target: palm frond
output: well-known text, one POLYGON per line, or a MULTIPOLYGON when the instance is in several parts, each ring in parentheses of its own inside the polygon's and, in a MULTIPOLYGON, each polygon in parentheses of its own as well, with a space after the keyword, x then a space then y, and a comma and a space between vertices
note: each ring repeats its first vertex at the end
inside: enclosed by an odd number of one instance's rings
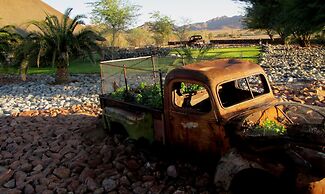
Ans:
POLYGON ((69 30, 67 27, 67 26, 69 22, 70 16, 72 9, 73 8, 69 8, 65 10, 64 16, 63 14, 61 21, 62 19, 61 24, 62 22, 61 29, 62 29, 64 34, 65 34, 67 30, 69 30))

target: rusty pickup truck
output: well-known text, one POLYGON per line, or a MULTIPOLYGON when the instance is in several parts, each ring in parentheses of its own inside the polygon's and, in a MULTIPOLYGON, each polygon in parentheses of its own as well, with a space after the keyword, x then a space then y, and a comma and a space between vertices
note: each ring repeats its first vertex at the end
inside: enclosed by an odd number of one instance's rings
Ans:
POLYGON ((175 68, 168 73, 165 78, 160 80, 162 107, 154 108, 114 98, 109 94, 105 93, 100 96, 104 125, 108 130, 124 134, 133 139, 144 138, 193 152, 209 154, 219 158, 215 175, 215 182, 218 192, 223 193, 325 193, 325 114, 323 108, 288 102, 281 102, 275 98, 265 73, 260 66, 251 62, 234 59, 221 59, 212 61, 206 61, 175 68))

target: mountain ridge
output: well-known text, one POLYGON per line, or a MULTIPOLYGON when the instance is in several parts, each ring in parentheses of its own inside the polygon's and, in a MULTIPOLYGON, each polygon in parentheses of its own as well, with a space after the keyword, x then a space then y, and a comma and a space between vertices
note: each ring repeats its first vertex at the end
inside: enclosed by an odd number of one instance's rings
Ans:
POLYGON ((190 28, 189 29, 194 31, 205 30, 218 30, 226 28, 243 29, 243 25, 242 20, 243 20, 243 16, 239 15, 234 15, 236 16, 227 17, 229 16, 224 16, 213 18, 205 22, 193 23, 194 24, 185 25, 190 28))
MULTIPOLYGON (((185 26, 189 28, 189 29, 193 31, 208 30, 219 30, 228 28, 233 29, 243 29, 244 27, 243 22, 242 24, 243 16, 241 15, 237 15, 229 17, 227 16, 216 17, 211 19, 204 22, 199 22, 181 26, 174 26, 177 28, 183 27, 185 26)), ((145 22, 145 23, 137 27, 138 28, 149 29, 150 23, 151 22, 145 22)))

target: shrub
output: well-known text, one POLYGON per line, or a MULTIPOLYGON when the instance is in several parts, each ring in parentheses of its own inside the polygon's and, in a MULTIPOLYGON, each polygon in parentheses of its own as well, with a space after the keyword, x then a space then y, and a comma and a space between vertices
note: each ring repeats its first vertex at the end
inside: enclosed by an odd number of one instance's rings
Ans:
POLYGON ((147 106, 154 108, 158 108, 161 109, 162 107, 162 99, 160 87, 158 84, 150 85, 145 84, 147 83, 141 82, 138 87, 134 88, 128 88, 127 92, 125 87, 120 87, 110 94, 110 97, 117 100, 122 100, 128 102, 139 104, 147 106))
POLYGON ((264 134, 262 135, 282 135, 286 133, 286 128, 283 126, 279 124, 274 121, 267 119, 261 124, 255 126, 254 131, 259 132, 264 134))

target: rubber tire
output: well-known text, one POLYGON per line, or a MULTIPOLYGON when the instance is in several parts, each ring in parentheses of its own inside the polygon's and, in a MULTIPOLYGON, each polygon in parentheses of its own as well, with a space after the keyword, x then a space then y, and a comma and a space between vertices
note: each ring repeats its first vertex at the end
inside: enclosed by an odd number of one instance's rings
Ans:
POLYGON ((287 193, 285 190, 281 181, 274 176, 262 170, 253 168, 251 169, 246 169, 240 172, 233 178, 230 189, 231 190, 231 194, 283 194, 287 193))

